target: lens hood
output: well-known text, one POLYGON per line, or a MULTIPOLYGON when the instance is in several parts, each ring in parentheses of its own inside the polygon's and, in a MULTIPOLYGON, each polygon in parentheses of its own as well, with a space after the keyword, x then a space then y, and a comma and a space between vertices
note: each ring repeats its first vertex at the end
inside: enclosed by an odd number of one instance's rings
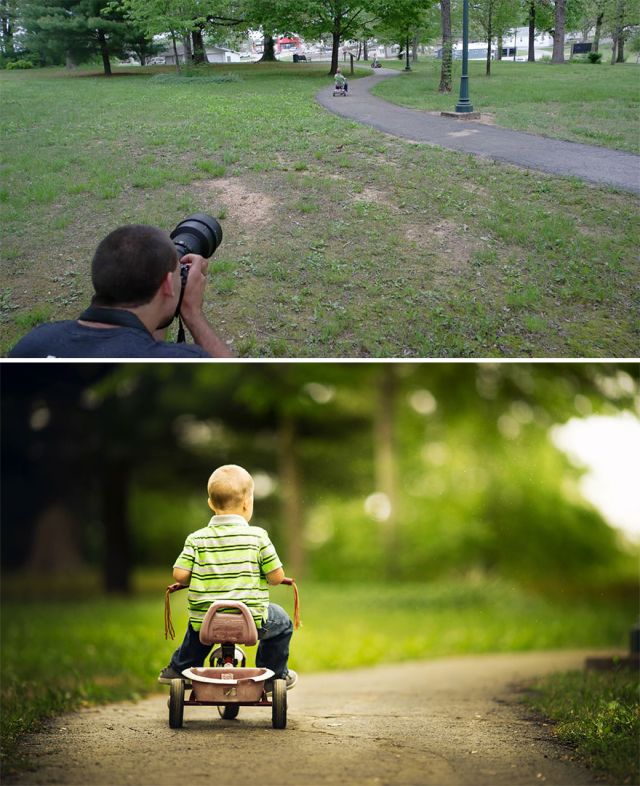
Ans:
POLYGON ((211 257, 222 241, 223 234, 221 224, 209 214, 197 213, 188 217, 178 224, 170 235, 172 239, 180 257, 191 252, 206 258, 211 257))

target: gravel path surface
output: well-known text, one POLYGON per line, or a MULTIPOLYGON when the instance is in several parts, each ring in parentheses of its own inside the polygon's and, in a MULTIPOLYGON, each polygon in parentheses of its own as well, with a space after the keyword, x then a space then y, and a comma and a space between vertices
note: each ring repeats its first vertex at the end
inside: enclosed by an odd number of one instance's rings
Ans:
POLYGON ((177 731, 168 728, 167 692, 136 703, 121 703, 84 710, 55 719, 29 740, 28 749, 35 766, 31 771, 4 779, 6 784, 88 784, 149 786, 153 785, 278 786, 451 786, 455 784, 582 786, 599 782, 594 773, 570 760, 569 752, 553 740, 551 728, 529 717, 528 709, 516 700, 523 683, 546 672, 582 667, 586 652, 556 652, 458 657, 333 673, 301 675, 297 687, 289 693, 289 722, 286 730, 272 730, 270 709, 241 708, 237 721, 222 721, 214 707, 185 707, 185 726, 177 731))

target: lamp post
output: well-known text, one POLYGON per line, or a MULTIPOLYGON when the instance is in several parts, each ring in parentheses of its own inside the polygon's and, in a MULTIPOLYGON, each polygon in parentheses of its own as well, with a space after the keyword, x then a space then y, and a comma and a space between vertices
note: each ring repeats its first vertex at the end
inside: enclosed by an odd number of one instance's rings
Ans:
POLYGON ((406 64, 404 69, 405 73, 411 71, 411 69, 409 61, 409 36, 407 33, 406 40, 406 64))
POLYGON ((473 112, 473 106, 470 101, 469 96, 468 73, 468 37, 469 13, 468 0, 463 0, 463 38, 462 61, 462 73, 460 85, 460 93, 459 100, 455 108, 456 113, 468 113, 473 112))

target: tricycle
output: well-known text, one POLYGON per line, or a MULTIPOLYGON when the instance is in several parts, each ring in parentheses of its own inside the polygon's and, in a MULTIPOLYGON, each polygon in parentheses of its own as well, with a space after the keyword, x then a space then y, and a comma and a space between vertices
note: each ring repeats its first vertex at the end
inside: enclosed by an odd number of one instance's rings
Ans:
MULTIPOLYGON (((226 721, 237 718, 241 706, 271 707, 272 725, 274 729, 285 729, 287 722, 287 687, 285 679, 276 679, 273 671, 267 668, 247 667, 245 653, 239 645, 252 646, 258 642, 258 632, 252 615, 248 607, 240 601, 220 599, 212 604, 205 615, 199 635, 201 642, 206 645, 218 645, 209 655, 209 666, 193 667, 182 671, 184 679, 178 678, 171 680, 169 702, 169 727, 182 728, 184 706, 216 706, 221 717, 226 721), (184 694, 190 687, 191 691, 187 699, 184 694)), ((294 589, 296 628, 299 624, 297 588, 293 579, 284 578, 282 583, 292 585, 294 589)), ((169 609, 168 629, 172 630, 168 597, 170 593, 185 587, 174 584, 167 588, 167 597, 165 609, 169 609)))

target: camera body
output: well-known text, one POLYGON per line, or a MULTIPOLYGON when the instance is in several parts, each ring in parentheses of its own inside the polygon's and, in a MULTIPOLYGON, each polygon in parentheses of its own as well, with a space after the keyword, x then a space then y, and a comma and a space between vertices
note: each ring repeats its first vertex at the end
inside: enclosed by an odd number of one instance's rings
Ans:
MULTIPOLYGON (((196 213, 181 221, 170 234, 177 252, 179 260, 187 254, 192 253, 197 254, 205 258, 211 257, 221 243, 223 235, 220 223, 210 215, 202 213, 196 213)), ((181 290, 175 314, 176 318, 179 314, 189 272, 190 265, 180 263, 181 290)))

